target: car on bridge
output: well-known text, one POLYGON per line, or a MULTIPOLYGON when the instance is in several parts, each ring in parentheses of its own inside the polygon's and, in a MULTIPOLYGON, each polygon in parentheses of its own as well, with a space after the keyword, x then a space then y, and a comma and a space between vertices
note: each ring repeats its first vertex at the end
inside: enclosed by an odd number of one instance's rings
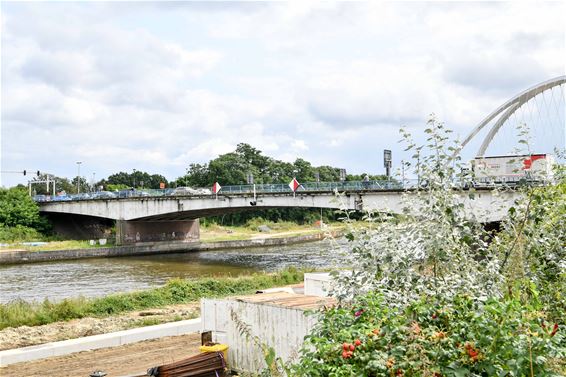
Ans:
POLYGON ((117 198, 117 196, 115 193, 107 191, 99 191, 94 193, 93 192, 92 197, 95 199, 106 199, 117 198))
POLYGON ((178 196, 199 195, 211 195, 212 193, 213 192, 209 189, 203 188, 197 188, 197 189, 189 187, 176 187, 169 195, 174 196, 178 196))

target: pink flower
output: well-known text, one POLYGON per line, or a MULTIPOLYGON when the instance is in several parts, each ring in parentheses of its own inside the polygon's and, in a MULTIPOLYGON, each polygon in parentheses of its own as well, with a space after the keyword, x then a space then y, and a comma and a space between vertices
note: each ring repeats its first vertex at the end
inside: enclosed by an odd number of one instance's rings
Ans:
POLYGON ((356 311, 354 315, 355 315, 356 318, 361 316, 364 311, 365 310, 361 309, 357 311, 356 311))

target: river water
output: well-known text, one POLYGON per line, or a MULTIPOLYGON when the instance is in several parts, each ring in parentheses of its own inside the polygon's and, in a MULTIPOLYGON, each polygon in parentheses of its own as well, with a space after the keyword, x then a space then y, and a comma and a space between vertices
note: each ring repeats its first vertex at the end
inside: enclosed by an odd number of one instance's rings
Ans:
POLYGON ((340 264, 340 248, 335 241, 321 241, 287 246, 223 250, 129 257, 85 259, 66 261, 0 266, 0 302, 4 303, 19 299, 30 301, 38 301, 47 298, 56 302, 65 298, 82 296, 87 297, 103 296, 112 293, 138 290, 158 286, 173 278, 192 278, 206 276, 236 276, 258 271, 273 271, 290 266, 313 268, 327 268, 340 264))

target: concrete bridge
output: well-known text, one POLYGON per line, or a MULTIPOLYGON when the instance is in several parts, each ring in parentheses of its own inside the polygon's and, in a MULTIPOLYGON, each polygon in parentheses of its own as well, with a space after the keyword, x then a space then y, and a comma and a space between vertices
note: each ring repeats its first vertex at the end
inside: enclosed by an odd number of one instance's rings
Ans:
MULTIPOLYGON (((116 221, 117 244, 153 241, 186 240, 199 240, 199 229, 198 218, 203 217, 257 209, 286 208, 322 208, 385 212, 390 213, 402 213, 404 205, 404 195, 416 195, 418 191, 357 189, 346 191, 338 196, 332 191, 299 191, 295 193, 237 193, 226 195, 156 196, 142 197, 40 202, 40 211, 55 216, 69 216, 89 218, 91 223, 96 223, 96 219, 106 219, 116 221)), ((473 200, 466 191, 455 191, 468 213, 484 223, 499 221, 504 217, 507 210, 519 194, 513 191, 501 192, 496 195, 490 190, 477 190, 473 200)))

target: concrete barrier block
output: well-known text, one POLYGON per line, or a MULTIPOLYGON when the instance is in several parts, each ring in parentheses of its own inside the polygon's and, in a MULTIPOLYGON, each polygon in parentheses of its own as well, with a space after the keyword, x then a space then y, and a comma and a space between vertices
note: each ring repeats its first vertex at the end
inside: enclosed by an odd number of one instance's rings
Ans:
POLYGON ((120 337, 115 335, 115 333, 109 333, 80 338, 52 343, 53 352, 53 356, 66 355, 72 353, 112 347, 121 346, 120 337))
POLYGON ((177 335, 179 335, 198 332, 201 330, 201 318, 197 318, 195 319, 187 320, 183 321, 175 322, 178 323, 177 330, 177 335))
POLYGON ((119 346, 140 341, 184 334, 199 332, 201 325, 201 318, 194 319, 163 324, 104 334, 33 346, 10 350, 0 351, 0 367, 21 362, 26 362, 56 356, 67 355, 72 353, 92 350, 119 346))
POLYGON ((146 340, 164 337, 177 335, 177 329, 173 327, 163 327, 151 326, 151 328, 144 328, 145 331, 129 331, 120 337, 120 343, 122 345, 136 342, 146 340))
POLYGON ((51 357, 54 356, 53 351, 52 345, 53 344, 49 343, 44 345, 34 346, 10 350, 0 351, 0 367, 16 363, 51 357))

